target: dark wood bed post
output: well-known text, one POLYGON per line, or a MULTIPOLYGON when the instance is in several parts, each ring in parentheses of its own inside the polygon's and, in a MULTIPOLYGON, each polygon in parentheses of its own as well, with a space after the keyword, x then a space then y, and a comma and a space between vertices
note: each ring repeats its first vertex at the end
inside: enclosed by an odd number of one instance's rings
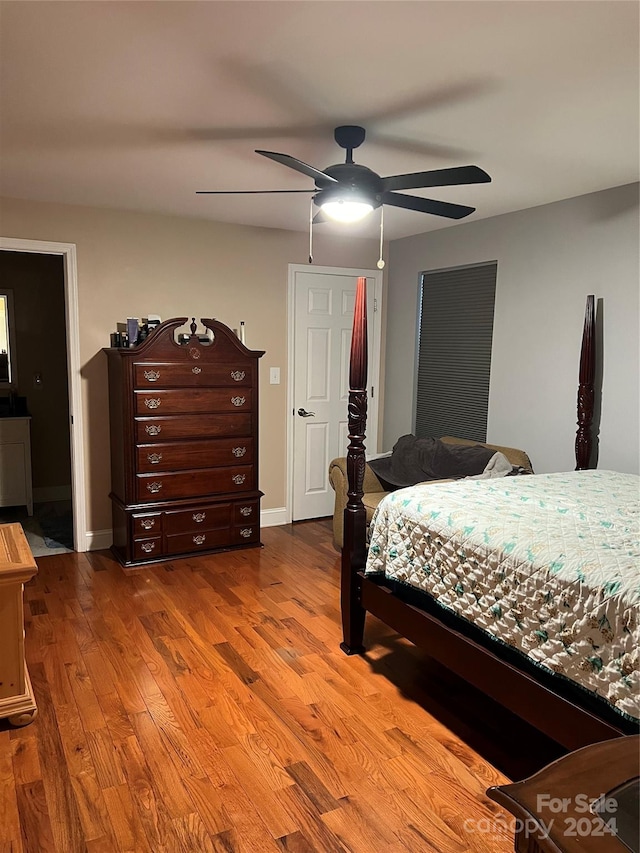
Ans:
POLYGON ((579 383, 577 401, 578 428, 575 442, 576 470, 584 470, 588 468, 592 449, 592 434, 591 430, 594 408, 595 347, 595 322, 594 295, 588 295, 586 304, 579 370, 579 383))
POLYGON ((350 356, 348 417, 349 439, 347 454, 348 500, 344 513, 344 532, 341 562, 341 602, 343 633, 342 650, 349 655, 361 653, 364 649, 363 643, 365 612, 360 603, 359 585, 356 573, 366 566, 366 512, 362 502, 365 467, 365 440, 367 408, 367 364, 368 358, 366 288, 366 277, 359 277, 357 285, 350 356))

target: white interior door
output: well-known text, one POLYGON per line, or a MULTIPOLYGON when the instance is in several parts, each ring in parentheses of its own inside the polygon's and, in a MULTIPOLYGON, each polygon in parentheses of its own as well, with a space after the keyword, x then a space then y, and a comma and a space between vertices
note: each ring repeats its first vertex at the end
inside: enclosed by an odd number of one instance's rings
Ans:
POLYGON ((292 279, 293 349, 292 382, 293 453, 292 518, 298 520, 328 516, 333 513, 334 495, 328 479, 329 463, 333 458, 346 455, 348 440, 348 423, 349 363, 356 284, 359 275, 367 275, 367 302, 369 333, 369 412, 366 445, 374 452, 377 446, 377 384, 379 372, 379 323, 376 308, 380 304, 381 274, 374 271, 343 270, 328 268, 294 268, 292 279))

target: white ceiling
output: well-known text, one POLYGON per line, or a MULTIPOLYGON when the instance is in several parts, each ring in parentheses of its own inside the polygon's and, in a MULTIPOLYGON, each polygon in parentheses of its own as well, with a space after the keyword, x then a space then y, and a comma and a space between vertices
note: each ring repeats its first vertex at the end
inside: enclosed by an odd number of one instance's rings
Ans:
MULTIPOLYGON (((493 216, 638 180, 639 75, 637 2, 433 0, 274 1, 148 2, 18 2, 0 2, 0 194, 11 197, 166 213, 295 230, 308 228, 308 195, 196 196, 196 189, 239 190, 313 188, 311 179, 254 153, 255 147, 286 153, 322 169, 345 158, 332 139, 337 124, 363 124, 369 135, 353 159, 384 176, 474 163, 490 173, 493 183, 408 192, 477 207, 470 219, 493 216)), ((448 219, 386 207, 385 238, 392 239, 449 225, 448 219)), ((360 226, 319 225, 372 237, 378 235, 379 217, 375 213, 360 226)))

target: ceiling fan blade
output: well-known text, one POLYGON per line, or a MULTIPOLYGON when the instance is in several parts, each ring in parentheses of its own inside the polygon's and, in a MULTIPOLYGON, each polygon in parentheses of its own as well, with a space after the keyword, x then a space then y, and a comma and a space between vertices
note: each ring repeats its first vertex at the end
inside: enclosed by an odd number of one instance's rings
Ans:
POLYGON ((311 193, 316 192, 315 188, 311 189, 301 189, 279 190, 268 190, 234 191, 230 190, 226 191, 196 191, 196 194, 258 194, 289 193, 311 193))
POLYGON ((310 177, 317 182, 328 184, 331 183, 338 183, 337 180, 324 172, 297 159, 289 155, 256 149, 256 153, 271 159, 310 177))
POLYGON ((490 182, 491 178, 485 171, 474 165, 456 167, 408 174, 391 176, 382 178, 383 191, 441 186, 461 185, 490 182))
POLYGON ((476 208, 413 196, 409 196, 398 193, 390 192, 384 192, 382 196, 382 200, 384 204, 450 218, 455 219, 460 219, 465 217, 474 212, 476 208))

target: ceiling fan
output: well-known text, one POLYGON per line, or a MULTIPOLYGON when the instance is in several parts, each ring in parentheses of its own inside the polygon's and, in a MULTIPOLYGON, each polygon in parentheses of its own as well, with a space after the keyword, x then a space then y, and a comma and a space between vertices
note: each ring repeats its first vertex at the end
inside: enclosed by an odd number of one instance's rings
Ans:
POLYGON ((398 193, 399 190, 490 182, 491 178, 485 171, 473 165, 382 177, 367 167, 353 162, 353 151, 365 141, 365 128, 353 125, 335 127, 334 137, 337 144, 347 152, 345 162, 330 166, 322 171, 287 154, 256 149, 257 153, 291 168, 315 180, 315 189, 295 190, 197 191, 201 194, 315 193, 313 203, 321 208, 312 221, 316 224, 332 219, 344 222, 357 221, 384 204, 453 219, 462 219, 473 212, 476 208, 398 193))

